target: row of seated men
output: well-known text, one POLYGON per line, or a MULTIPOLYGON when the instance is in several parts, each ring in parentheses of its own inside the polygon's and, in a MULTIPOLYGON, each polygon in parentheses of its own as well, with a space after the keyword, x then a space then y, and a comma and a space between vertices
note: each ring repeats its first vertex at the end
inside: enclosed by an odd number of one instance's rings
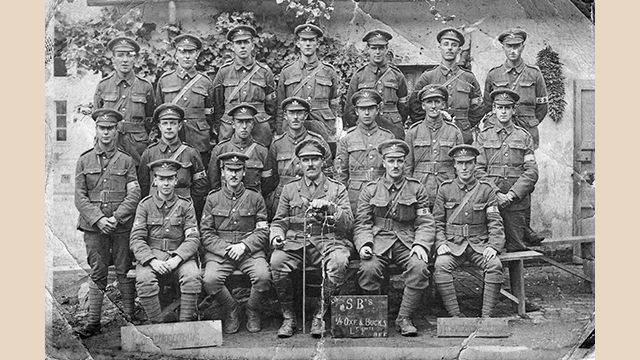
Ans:
MULTIPOLYGON (((503 270, 497 253, 521 249, 521 238, 509 236, 508 223, 522 235, 524 223, 516 224, 510 217, 522 216, 521 203, 526 200, 537 175, 531 135, 512 121, 518 94, 508 89, 497 89, 491 93, 495 116, 478 135, 475 146, 463 144, 452 145, 447 151, 456 176, 442 182, 432 199, 422 180, 404 175, 413 150, 406 141, 390 138, 372 144, 382 163, 383 173, 361 185, 355 204, 343 182, 325 175, 325 161, 330 150, 321 138, 302 139, 293 149, 302 175, 283 186, 270 225, 267 203, 257 187, 245 186, 251 158, 244 152, 226 152, 217 156, 222 180, 220 187, 209 192, 201 216, 196 215, 195 202, 177 191, 180 171, 192 164, 170 158, 159 158, 148 163, 154 190, 142 200, 133 158, 117 148, 117 125, 124 116, 114 109, 95 110, 96 146, 79 157, 76 179, 76 204, 80 212, 79 227, 84 233, 91 273, 89 317, 86 325, 75 330, 83 337, 98 333, 109 258, 114 261, 126 317, 133 317, 133 301, 136 292, 151 324, 162 322, 159 298, 159 280, 170 275, 177 276, 181 292, 180 321, 189 321, 193 317, 199 293, 203 290, 224 307, 224 331, 230 334, 239 330, 238 305, 225 286, 225 280, 236 268, 247 274, 253 283, 247 306, 247 331, 256 332, 261 330, 260 307, 265 293, 274 285, 284 318, 278 337, 291 337, 296 330, 291 272, 300 268, 303 262, 322 269, 324 278, 322 295, 311 323, 311 335, 321 337, 325 330, 325 311, 331 296, 338 293, 344 282, 350 258, 360 256, 358 284, 365 294, 379 294, 386 267, 392 263, 402 268, 405 287, 395 326, 404 336, 413 336, 418 333, 410 318, 419 305, 422 292, 429 284, 428 260, 435 257, 434 281, 450 316, 462 316, 456 299, 452 271, 466 259, 482 268, 485 276, 482 316, 491 316, 503 279, 503 270), (203 276, 194 257, 201 245, 204 249, 203 276), (134 257, 136 261, 136 285, 126 276, 134 257), (494 177, 489 170, 493 165, 504 169, 504 176, 494 177)), ((176 140, 182 110, 177 105, 165 104, 155 111, 162 139, 172 145, 176 140)), ((359 115, 359 126, 383 132, 366 113, 374 113, 379 105, 378 93, 365 90, 354 94, 354 104, 359 115)), ((446 87, 434 85, 422 89, 419 96, 427 106, 427 115, 438 113, 446 100, 446 87)), ((254 122, 250 104, 240 104, 229 112, 235 124, 254 122)), ((282 104, 284 110, 304 103, 304 99, 289 99, 282 104)), ((442 122, 441 127, 450 126, 461 137, 456 125, 442 122)))

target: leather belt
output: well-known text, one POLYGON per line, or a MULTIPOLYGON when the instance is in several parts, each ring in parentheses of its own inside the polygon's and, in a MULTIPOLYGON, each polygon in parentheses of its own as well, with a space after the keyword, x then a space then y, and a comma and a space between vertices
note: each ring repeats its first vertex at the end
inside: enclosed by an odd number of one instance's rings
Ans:
POLYGON ((414 225, 412 224, 400 222, 393 219, 380 217, 375 216, 373 220, 373 225, 386 230, 392 231, 403 230, 414 230, 414 225))
POLYGON ((308 101, 310 106, 311 110, 315 110, 330 109, 329 100, 327 99, 318 100, 316 99, 317 100, 312 100, 308 101))
POLYGON ((446 224, 446 235, 456 235, 465 237, 474 236, 480 236, 488 234, 488 232, 486 224, 471 224, 473 225, 466 224, 462 225, 456 224, 446 224))
POLYGON ((153 249, 164 251, 175 251, 180 245, 184 241, 181 239, 157 238, 149 237, 147 242, 149 246, 153 249))
POLYGON ((120 121, 118 124, 118 128, 121 133, 135 133, 146 132, 145 126, 144 122, 143 122, 142 122, 120 121))
POLYGON ((369 181, 376 180, 384 175, 385 171, 380 169, 375 169, 373 170, 368 170, 364 171, 360 170, 356 171, 349 171, 349 177, 350 181, 369 181))
POLYGON ((114 203, 118 202, 122 202, 126 196, 126 191, 120 191, 103 190, 99 191, 89 191, 89 198, 91 202, 114 203))
POLYGON ((183 108, 185 112, 185 120, 192 119, 200 119, 204 118, 206 114, 205 112, 205 108, 187 107, 188 108, 183 108))
POLYGON ((386 103, 381 105, 381 113, 398 113, 397 104, 395 103, 386 103))
POLYGON ((219 237, 223 240, 229 243, 234 244, 240 243, 243 239, 245 239, 250 232, 232 231, 228 231, 218 230, 217 232, 219 237))
POLYGON ((420 162, 416 164, 414 169, 414 173, 427 173, 436 175, 440 173, 450 174, 454 173, 453 163, 448 161, 446 162, 420 162))
POLYGON ((519 178, 525 171, 519 167, 512 166, 506 165, 488 165, 488 175, 491 176, 501 177, 506 179, 510 177, 519 178))

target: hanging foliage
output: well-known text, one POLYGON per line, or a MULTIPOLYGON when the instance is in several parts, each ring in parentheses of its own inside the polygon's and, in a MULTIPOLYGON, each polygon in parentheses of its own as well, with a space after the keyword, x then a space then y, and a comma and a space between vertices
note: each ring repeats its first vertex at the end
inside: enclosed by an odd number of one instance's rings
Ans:
POLYGON ((547 88, 549 103, 549 116, 556 122, 561 120, 563 116, 566 104, 565 97, 565 78, 562 72, 563 63, 560 62, 558 53, 553 50, 550 45, 548 45, 537 53, 537 57, 536 64, 541 70, 547 88))

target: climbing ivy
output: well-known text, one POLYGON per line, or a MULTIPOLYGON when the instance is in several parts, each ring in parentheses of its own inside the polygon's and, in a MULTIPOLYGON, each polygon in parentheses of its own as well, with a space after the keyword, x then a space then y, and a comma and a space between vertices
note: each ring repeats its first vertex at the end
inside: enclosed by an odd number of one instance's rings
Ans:
POLYGON ((560 62, 558 53, 553 50, 550 45, 548 45, 537 53, 537 57, 536 64, 540 69, 546 84, 549 101, 549 116, 555 121, 559 121, 562 119, 565 107, 567 103, 564 99, 565 95, 565 78, 562 72, 563 63, 560 62))

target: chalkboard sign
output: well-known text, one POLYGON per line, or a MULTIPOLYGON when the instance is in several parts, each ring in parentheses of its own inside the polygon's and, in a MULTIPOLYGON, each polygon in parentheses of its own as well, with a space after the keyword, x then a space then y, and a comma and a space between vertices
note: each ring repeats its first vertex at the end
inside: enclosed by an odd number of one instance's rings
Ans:
POLYGON ((331 330, 333 337, 340 338, 346 337, 351 338, 384 337, 388 337, 388 299, 386 295, 351 295, 347 296, 335 296, 331 298, 331 317, 332 325, 331 330))

